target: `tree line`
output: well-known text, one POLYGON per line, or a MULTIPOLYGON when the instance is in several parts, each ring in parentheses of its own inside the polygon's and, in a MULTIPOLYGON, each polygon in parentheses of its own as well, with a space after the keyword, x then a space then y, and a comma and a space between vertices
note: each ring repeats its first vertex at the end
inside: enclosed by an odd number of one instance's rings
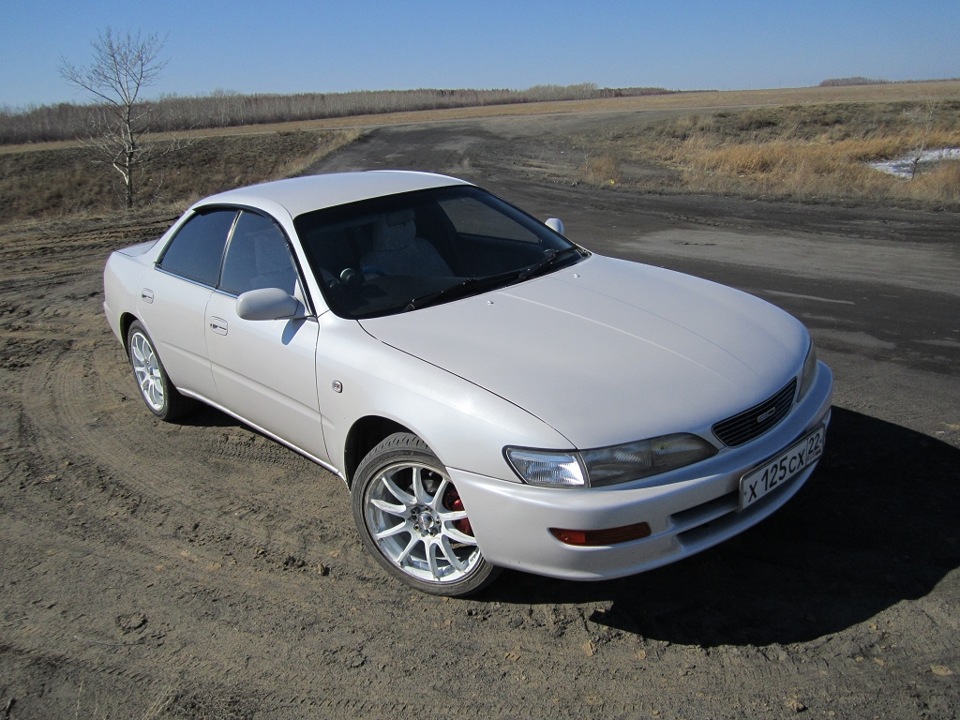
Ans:
MULTIPOLYGON (((242 94, 220 90, 204 96, 164 96, 158 100, 139 100, 140 111, 150 118, 150 132, 168 132, 344 117, 371 114, 508 104, 666 94, 672 91, 657 87, 600 88, 591 83, 572 85, 540 85, 524 90, 494 89, 428 89, 292 94, 242 94)), ((102 126, 103 103, 84 104, 59 103, 32 107, 22 110, 0 109, 0 145, 92 138, 102 126)))
MULTIPOLYGON (((853 77, 835 78, 829 78, 824 80, 819 83, 819 87, 842 87, 893 84, 907 84, 927 82, 932 82, 929 80, 915 80, 893 81, 882 79, 873 79, 860 76, 851 76, 853 77)), ((959 78, 950 78, 943 80, 954 81, 959 78)))

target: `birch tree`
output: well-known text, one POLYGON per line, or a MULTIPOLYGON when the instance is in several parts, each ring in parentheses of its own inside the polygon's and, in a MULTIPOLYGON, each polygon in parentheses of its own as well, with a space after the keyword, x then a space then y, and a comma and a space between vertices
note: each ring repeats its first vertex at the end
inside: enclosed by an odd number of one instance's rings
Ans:
POLYGON ((93 53, 90 65, 76 66, 61 58, 59 69, 61 77, 71 84, 91 94, 100 110, 91 139, 84 141, 94 152, 95 161, 110 165, 122 178, 126 208, 132 208, 136 203, 137 179, 143 165, 149 161, 149 152, 143 141, 144 135, 150 131, 152 105, 143 101, 142 91, 157 80, 167 63, 159 58, 165 42, 154 33, 142 38, 140 33, 115 34, 109 27, 91 43, 93 53))

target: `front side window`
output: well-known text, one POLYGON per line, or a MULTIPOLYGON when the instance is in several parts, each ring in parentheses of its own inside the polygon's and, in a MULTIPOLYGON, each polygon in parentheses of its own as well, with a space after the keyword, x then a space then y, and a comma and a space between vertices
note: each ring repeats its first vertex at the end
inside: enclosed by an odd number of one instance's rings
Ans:
POLYGON ((184 224, 165 250, 158 264, 164 271, 210 286, 216 286, 218 279, 225 245, 236 215, 236 210, 214 210, 196 214, 184 224))
POLYGON ((228 293, 237 295, 250 290, 273 287, 282 289, 292 295, 296 294, 297 272, 285 236, 278 226, 270 219, 252 212, 242 211, 238 219, 228 247, 219 288, 228 293))

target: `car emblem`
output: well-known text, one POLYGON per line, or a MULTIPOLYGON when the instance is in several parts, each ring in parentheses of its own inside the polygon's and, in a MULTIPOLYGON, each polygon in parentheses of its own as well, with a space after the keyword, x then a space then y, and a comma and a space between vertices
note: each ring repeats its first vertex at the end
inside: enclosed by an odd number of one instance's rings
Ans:
POLYGON ((760 415, 756 419, 756 423, 760 424, 772 417, 776 412, 776 407, 771 407, 770 409, 760 415))

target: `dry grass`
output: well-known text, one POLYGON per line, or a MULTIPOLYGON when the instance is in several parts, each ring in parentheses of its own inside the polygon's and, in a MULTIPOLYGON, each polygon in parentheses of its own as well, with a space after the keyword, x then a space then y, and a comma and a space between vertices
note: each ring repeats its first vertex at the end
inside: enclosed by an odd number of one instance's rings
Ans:
MULTIPOLYGON (((172 141, 156 142, 157 159, 146 168, 150 173, 141 178, 140 205, 159 204, 182 207, 201 197, 233 187, 294 175, 323 156, 355 140, 361 133, 356 130, 302 131, 192 138, 175 151, 163 154, 172 141)), ((57 217, 79 212, 104 212, 122 206, 113 171, 109 167, 91 165, 90 157, 82 147, 58 147, 28 152, 0 154, 0 218, 0 223, 23 219, 57 217)))
POLYGON ((955 160, 943 163, 937 168, 924 173, 910 182, 906 188, 901 188, 901 193, 920 202, 934 202, 949 207, 960 208, 960 161, 955 160))
POLYGON ((896 158, 926 149, 960 147, 960 100, 870 104, 860 103, 753 108, 693 114, 665 122, 629 129, 607 138, 584 138, 581 142, 595 154, 613 154, 622 162, 661 166, 677 171, 672 187, 645 188, 659 191, 698 192, 806 201, 850 201, 874 203, 895 203, 933 207, 960 207, 956 178, 958 162, 950 161, 909 181, 871 169, 869 162, 896 158))
POLYGON ((587 158, 581 168, 579 181, 592 185, 616 185, 622 180, 622 173, 618 159, 614 155, 606 154, 587 158))

